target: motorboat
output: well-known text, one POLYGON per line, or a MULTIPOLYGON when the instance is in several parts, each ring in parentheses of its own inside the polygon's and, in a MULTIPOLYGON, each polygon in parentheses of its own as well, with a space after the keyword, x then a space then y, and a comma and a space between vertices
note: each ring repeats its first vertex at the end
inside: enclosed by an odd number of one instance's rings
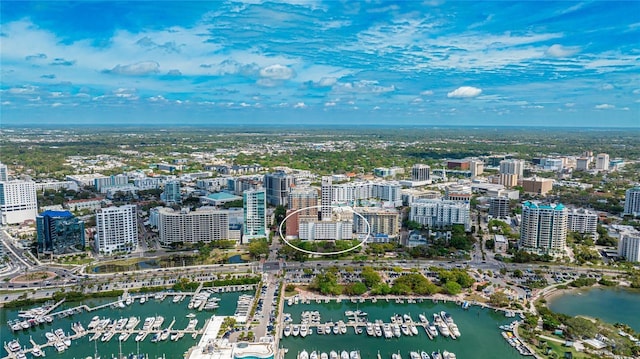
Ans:
POLYGON ((292 329, 291 331, 291 327, 290 325, 286 325, 284 329, 283 334, 285 337, 289 337, 291 335, 292 329))

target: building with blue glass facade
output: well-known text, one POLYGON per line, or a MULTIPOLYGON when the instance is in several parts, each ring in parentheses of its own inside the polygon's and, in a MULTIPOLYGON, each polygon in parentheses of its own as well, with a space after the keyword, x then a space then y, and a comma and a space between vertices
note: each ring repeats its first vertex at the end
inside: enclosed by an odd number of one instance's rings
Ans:
POLYGON ((49 210, 39 214, 36 218, 37 236, 37 250, 38 254, 61 254, 68 253, 84 249, 85 243, 85 233, 84 222, 76 217, 69 211, 53 211, 49 210))

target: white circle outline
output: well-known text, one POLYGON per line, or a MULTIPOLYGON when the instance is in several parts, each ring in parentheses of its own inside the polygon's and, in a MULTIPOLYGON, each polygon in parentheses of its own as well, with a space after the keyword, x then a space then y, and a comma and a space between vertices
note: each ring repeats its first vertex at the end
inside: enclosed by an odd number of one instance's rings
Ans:
POLYGON ((289 246, 294 249, 307 254, 323 256, 335 255, 349 252, 363 246, 371 236, 371 227, 369 221, 365 218, 361 214, 356 212, 352 207, 348 206, 343 207, 335 205, 330 206, 333 208, 349 209, 348 210, 357 215, 364 220, 367 225, 367 234, 365 238, 357 245, 347 249, 339 251, 333 252, 319 252, 309 251, 305 249, 300 248, 293 245, 283 236, 282 231, 282 227, 288 218, 295 214, 308 209, 317 208, 321 209, 322 205, 318 205, 316 206, 311 206, 302 208, 294 211, 289 214, 285 217, 281 223, 278 228, 278 233, 281 239, 289 246))

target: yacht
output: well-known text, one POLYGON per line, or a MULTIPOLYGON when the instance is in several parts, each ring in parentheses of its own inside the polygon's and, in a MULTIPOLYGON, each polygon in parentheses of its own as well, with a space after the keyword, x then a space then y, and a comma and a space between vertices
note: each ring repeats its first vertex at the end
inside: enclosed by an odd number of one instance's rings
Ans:
POLYGON ((162 341, 168 340, 170 333, 168 329, 164 329, 161 333, 159 340, 162 341))
POLYGON ((454 353, 446 351, 443 351, 442 356, 443 359, 456 359, 456 355, 454 353))
POLYGON ((195 330, 196 327, 198 323, 198 319, 194 318, 192 319, 190 319, 190 320, 187 327, 186 326, 186 330, 195 330))
POLYGON ((402 359, 402 358, 399 352, 397 353, 393 353, 392 355, 392 359, 402 359))
POLYGON ((333 324, 332 322, 326 322, 324 330, 325 334, 331 334, 332 330, 333 324))
POLYGON ((398 323, 394 323, 393 326, 393 334, 395 337, 399 337, 401 336, 401 332, 400 325, 398 323))
POLYGON ((340 359, 349 359, 349 354, 348 352, 343 350, 340 355, 340 359))
POLYGON ((360 355, 358 351, 352 351, 348 354, 350 355, 350 359, 360 359, 360 355))
POLYGON ((56 341, 54 345, 55 349, 59 352, 64 352, 66 348, 66 346, 60 341, 56 341))
POLYGON ((399 327, 401 327, 401 331, 403 335, 407 336, 411 335, 411 333, 407 324, 405 323, 404 323, 399 327))
POLYGON ((307 336, 309 329, 307 325, 305 324, 301 326, 300 331, 299 333, 302 338, 303 336, 303 338, 307 336))
POLYGON ((383 333, 385 338, 388 339, 392 338, 394 336, 392 331, 391 326, 389 323, 385 323, 383 326, 383 333))
POLYGON ((196 314, 192 313, 190 313, 185 316, 188 318, 192 318, 196 317, 196 314))
POLYGON ((8 346, 10 352, 17 352, 21 350, 21 346, 18 340, 17 339, 13 339, 15 340, 10 341, 7 346, 8 346))
POLYGON ((156 317, 153 323, 152 328, 152 329, 156 329, 160 328, 164 321, 164 317, 160 316, 156 316, 156 317))
POLYGON ((458 327, 455 323, 451 322, 452 323, 448 323, 448 326, 452 335, 453 338, 453 336, 458 337, 460 336, 460 332, 458 327))
POLYGON ((443 359, 441 354, 439 353, 441 352, 433 352, 431 353, 432 359, 443 359))
POLYGON ((309 359, 318 359, 318 355, 316 351, 312 351, 309 356, 309 359))
POLYGON ((285 337, 289 337, 291 334, 291 327, 292 326, 289 325, 285 326, 283 333, 285 337))
POLYGON ((300 326, 296 324, 294 325, 293 326, 292 331, 292 335, 294 336, 298 336, 300 332, 300 326))
POLYGON ((329 354, 329 359, 338 359, 338 353, 336 351, 332 350, 329 354))
POLYGON ((431 336, 435 338, 436 337, 438 336, 438 332, 436 327, 434 323, 435 322, 432 322, 428 324, 427 329, 429 334, 431 334, 431 336))
POLYGON ((89 324, 88 323, 88 328, 91 329, 95 328, 98 324, 99 324, 100 320, 99 316, 94 316, 91 320, 89 324))
POLYGON ((412 322, 410 325, 409 323, 409 329, 412 335, 418 335, 418 331, 416 325, 415 326, 412 322))
POLYGON ((421 359, 431 359, 430 355, 426 352, 425 351, 421 351, 420 355, 421 359))
POLYGON ((125 341, 128 339, 131 334, 132 333, 124 332, 119 335, 118 339, 120 342, 125 341))
POLYGON ((143 325, 142 330, 146 330, 144 331, 151 329, 155 321, 155 317, 147 317, 144 322, 143 325))
POLYGON ((131 316, 128 320, 127 325, 126 323, 125 329, 130 330, 135 328, 139 322, 140 321, 137 317, 131 316))
POLYGON ((172 300, 173 303, 178 303, 182 298, 182 296, 180 295, 175 295, 172 300))
POLYGON ((427 323, 428 321, 425 315, 423 314, 419 314, 418 316, 421 323, 427 323))
POLYGON ((421 359, 421 357, 419 353, 415 351, 411 351, 410 354, 410 358, 413 359, 421 359))
POLYGON ((307 351, 306 353, 306 350, 304 350, 298 354, 298 359, 309 359, 309 355, 307 351))
POLYGON ((140 342, 141 341, 145 338, 146 334, 144 332, 140 332, 136 335, 135 340, 136 342, 140 342))
POLYGON ((328 354, 326 352, 322 352, 320 355, 320 359, 329 359, 328 354))
POLYGON ((446 324, 454 323, 453 322, 453 320, 450 314, 444 311, 441 311, 440 314, 441 317, 446 324))
POLYGON ((376 323, 374 326, 374 332, 377 337, 381 337, 383 335, 382 330, 382 328, 380 324, 376 323))
POLYGON ((35 357, 40 357, 44 356, 44 353, 39 346, 34 346, 31 353, 35 357))
POLYGON ((373 325, 371 322, 367 322, 366 327, 366 332, 368 336, 374 336, 375 334, 374 330, 373 325))
POLYGON ((340 328, 338 323, 335 323, 332 329, 332 333, 336 335, 340 333, 340 328))
POLYGON ((344 322, 342 320, 338 322, 339 330, 340 330, 340 334, 346 334, 347 332, 347 328, 344 322))
POLYGON ((412 322, 412 321, 411 317, 407 314, 404 314, 403 317, 405 323, 407 323, 412 322))

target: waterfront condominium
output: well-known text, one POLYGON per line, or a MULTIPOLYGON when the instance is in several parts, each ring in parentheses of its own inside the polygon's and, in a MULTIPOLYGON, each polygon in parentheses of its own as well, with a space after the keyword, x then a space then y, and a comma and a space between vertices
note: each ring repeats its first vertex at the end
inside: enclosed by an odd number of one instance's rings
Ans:
POLYGON ((594 211, 582 208, 575 208, 568 211, 568 223, 567 227, 569 232, 575 232, 591 236, 594 241, 598 238, 597 228, 598 218, 598 214, 594 211))
POLYGON ((410 204, 410 210, 409 219, 430 228, 441 228, 457 224, 462 224, 467 232, 471 229, 470 208, 469 202, 435 199, 420 199, 410 204))
POLYGON ((323 176, 321 180, 321 220, 326 221, 330 221, 332 218, 332 205, 333 199, 332 178, 329 176, 323 176))
POLYGON ((111 207, 99 209, 96 213, 96 228, 95 247, 97 252, 107 254, 115 252, 130 252, 136 250, 138 245, 136 205, 125 205, 118 207, 111 207))
POLYGON ((0 181, 0 224, 4 225, 11 224, 19 224, 29 220, 35 220, 37 213, 37 198, 35 182, 31 181, 13 180, 9 181, 0 181))
POLYGON ((61 254, 84 250, 85 242, 84 221, 78 219, 70 211, 53 211, 49 210, 39 214, 36 218, 37 238, 37 251, 38 255, 49 254, 61 254))
POLYGON ((519 244, 520 248, 530 252, 541 254, 560 255, 564 254, 566 242, 568 223, 568 210, 561 204, 542 204, 535 202, 527 201, 522 204, 522 214, 520 236, 519 244))
POLYGON ((625 230, 620 233, 620 239, 618 245, 618 252, 619 256, 623 257, 629 262, 640 262, 640 232, 633 230, 625 230))
POLYGON ((289 193, 294 183, 294 177, 285 173, 284 171, 277 171, 277 172, 265 174, 263 182, 266 193, 266 199, 268 204, 275 206, 287 206, 288 202, 289 193))
POLYGON ((630 215, 636 217, 640 217, 640 186, 631 188, 626 191, 624 208, 623 215, 630 215))
POLYGON ((254 190, 248 190, 243 193, 243 208, 244 212, 243 235, 243 241, 245 239, 249 240, 255 238, 262 238, 267 237, 267 223, 266 210, 267 206, 266 201, 266 193, 264 189, 258 189, 254 190))
POLYGON ((197 242, 209 243, 213 241, 229 239, 229 210, 218 210, 212 207, 202 207, 192 211, 187 208, 177 211, 171 208, 158 208, 158 220, 157 220, 159 240, 163 246, 168 246, 174 243, 199 243, 197 242))

